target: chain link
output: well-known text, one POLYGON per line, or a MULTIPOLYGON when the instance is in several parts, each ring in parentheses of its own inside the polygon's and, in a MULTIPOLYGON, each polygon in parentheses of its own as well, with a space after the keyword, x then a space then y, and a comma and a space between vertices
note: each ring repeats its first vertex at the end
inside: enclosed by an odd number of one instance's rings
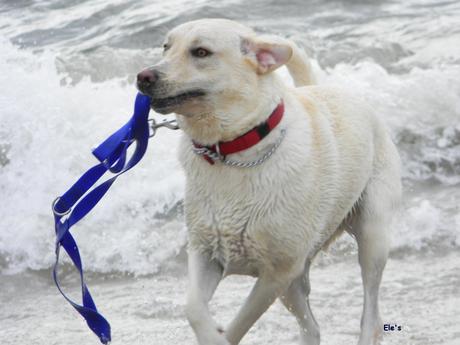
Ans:
POLYGON ((194 153, 201 156, 205 155, 211 158, 214 162, 219 161, 225 165, 233 167, 244 168, 248 168, 260 165, 270 158, 275 152, 278 148, 283 140, 286 134, 286 130, 281 128, 280 136, 270 149, 270 150, 265 153, 262 157, 253 161, 244 162, 240 161, 231 160, 224 157, 218 153, 211 150, 209 148, 203 147, 200 148, 192 147, 194 153))

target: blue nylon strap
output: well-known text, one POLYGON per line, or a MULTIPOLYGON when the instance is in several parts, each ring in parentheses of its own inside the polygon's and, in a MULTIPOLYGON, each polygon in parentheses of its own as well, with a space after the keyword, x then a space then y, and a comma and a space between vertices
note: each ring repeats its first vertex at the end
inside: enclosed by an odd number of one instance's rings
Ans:
POLYGON ((107 344, 111 339, 111 333, 110 324, 98 311, 84 279, 83 266, 77 245, 69 230, 74 225, 88 214, 105 194, 117 178, 137 164, 142 158, 147 148, 149 136, 148 116, 150 108, 150 98, 139 93, 136 98, 134 113, 130 120, 95 149, 92 154, 101 162, 91 168, 79 178, 75 184, 54 203, 53 210, 55 222, 56 244, 56 259, 53 270, 53 278, 59 291, 86 321, 89 327, 99 338, 103 344, 107 344), (82 305, 75 303, 63 292, 59 282, 58 271, 61 246, 66 251, 79 273, 82 292, 82 305), (93 188, 96 183, 108 170, 115 175, 93 188), (127 162, 127 149, 133 143, 137 144, 130 159, 127 162), (64 219, 65 214, 72 209, 69 215, 64 219))

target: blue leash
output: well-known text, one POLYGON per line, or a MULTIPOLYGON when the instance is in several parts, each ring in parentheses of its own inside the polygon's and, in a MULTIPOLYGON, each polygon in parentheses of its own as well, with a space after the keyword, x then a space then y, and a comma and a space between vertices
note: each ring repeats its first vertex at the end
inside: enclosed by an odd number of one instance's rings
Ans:
POLYGON ((150 97, 138 93, 135 101, 134 114, 126 124, 108 138, 93 151, 93 155, 101 162, 84 173, 70 189, 53 202, 52 207, 55 221, 56 243, 56 259, 53 270, 53 276, 56 286, 64 297, 86 321, 89 327, 99 338, 103 344, 107 344, 111 339, 111 331, 110 324, 98 311, 91 295, 85 283, 81 258, 77 245, 69 230, 74 225, 89 213, 105 194, 117 178, 137 164, 143 157, 148 145, 148 139, 154 135, 157 128, 165 126, 171 129, 179 129, 173 121, 165 121, 158 124, 153 120, 147 120, 150 109, 150 97), (59 257, 61 246, 66 251, 74 265, 79 270, 81 284, 83 305, 79 305, 66 296, 60 286, 58 276, 59 257), (90 190, 108 170, 115 175, 97 186, 90 190), (127 148, 135 142, 136 146, 131 158, 127 161, 127 148), (69 215, 64 220, 63 217, 69 215))

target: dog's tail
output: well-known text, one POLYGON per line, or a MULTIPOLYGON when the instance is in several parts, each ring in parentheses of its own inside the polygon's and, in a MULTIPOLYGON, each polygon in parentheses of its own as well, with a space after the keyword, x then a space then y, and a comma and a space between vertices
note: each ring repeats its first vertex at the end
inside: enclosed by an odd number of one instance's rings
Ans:
POLYGON ((294 81, 295 86, 298 87, 310 85, 315 84, 316 80, 313 72, 310 60, 307 55, 305 51, 292 41, 288 41, 292 49, 292 55, 290 59, 286 65, 290 74, 294 81))
POLYGON ((316 84, 316 79, 313 72, 310 60, 304 50, 291 40, 283 38, 279 36, 267 35, 261 35, 259 39, 272 44, 279 44, 286 45, 290 46, 292 50, 292 54, 290 60, 285 64, 293 80, 296 87, 308 86, 309 85, 316 84))

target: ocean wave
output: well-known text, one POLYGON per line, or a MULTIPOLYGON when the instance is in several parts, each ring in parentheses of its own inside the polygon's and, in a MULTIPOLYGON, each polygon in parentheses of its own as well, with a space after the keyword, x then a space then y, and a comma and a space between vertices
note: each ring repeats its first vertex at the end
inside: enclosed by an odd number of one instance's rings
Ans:
MULTIPOLYGON (((57 71, 55 55, 50 52, 35 54, 18 48, 7 42, 0 42, 0 84, 9 86, 0 94, 0 225, 0 270, 4 273, 12 273, 27 269, 48 269, 54 261, 54 233, 50 205, 53 198, 67 189, 96 160, 90 156, 90 149, 123 124, 131 116, 135 89, 124 77, 95 82, 85 77, 74 83, 62 83, 66 76, 57 71)), ((460 86, 459 67, 455 65, 435 65, 428 69, 415 68, 404 74, 391 74, 376 62, 367 61, 350 64, 342 63, 323 70, 314 62, 322 84, 339 84, 361 94, 373 104, 378 114, 389 126, 403 157, 404 184, 406 191, 404 210, 393 227, 393 251, 422 250, 428 246, 458 247, 460 220, 458 216, 459 194, 444 190, 459 183, 459 144, 460 86), (433 185, 438 188, 425 195, 433 185)), ((184 177, 176 157, 178 133, 163 131, 150 143, 150 148, 141 164, 120 179, 97 208, 73 229, 86 269, 96 272, 125 272, 137 274, 148 274, 164 270, 183 250, 186 243, 186 229, 179 210, 184 188, 184 177)))
MULTIPOLYGON (((15 271, 27 268, 38 269, 50 267, 54 254, 54 233, 50 205, 52 199, 65 191, 85 171, 97 162, 90 154, 91 147, 100 142, 130 118, 136 89, 132 86, 126 87, 124 81, 113 80, 100 84, 95 84, 86 79, 74 86, 62 87, 54 65, 53 55, 34 55, 29 52, 19 50, 7 43, 1 43, 2 53, 0 84, 9 86, 0 96, 0 142, 9 147, 4 151, 0 173, 0 251, 2 270, 15 271)), ((157 217, 183 198, 183 174, 176 159, 177 133, 162 131, 156 136, 142 162, 132 171, 120 178, 106 198, 73 232, 81 248, 86 268, 92 270, 107 271, 112 269, 141 272, 157 271, 163 259, 183 247, 185 235, 183 223, 178 220, 167 222, 157 217)))
POLYGON ((376 114, 389 126, 402 158, 404 179, 414 181, 424 181, 432 179, 447 185, 456 185, 460 183, 460 114, 460 65, 435 65, 429 69, 412 68, 408 73, 400 74, 391 74, 377 63, 367 61, 354 64, 340 64, 325 71, 318 71, 321 76, 320 82, 330 84, 338 84, 359 94, 373 104, 376 114))

